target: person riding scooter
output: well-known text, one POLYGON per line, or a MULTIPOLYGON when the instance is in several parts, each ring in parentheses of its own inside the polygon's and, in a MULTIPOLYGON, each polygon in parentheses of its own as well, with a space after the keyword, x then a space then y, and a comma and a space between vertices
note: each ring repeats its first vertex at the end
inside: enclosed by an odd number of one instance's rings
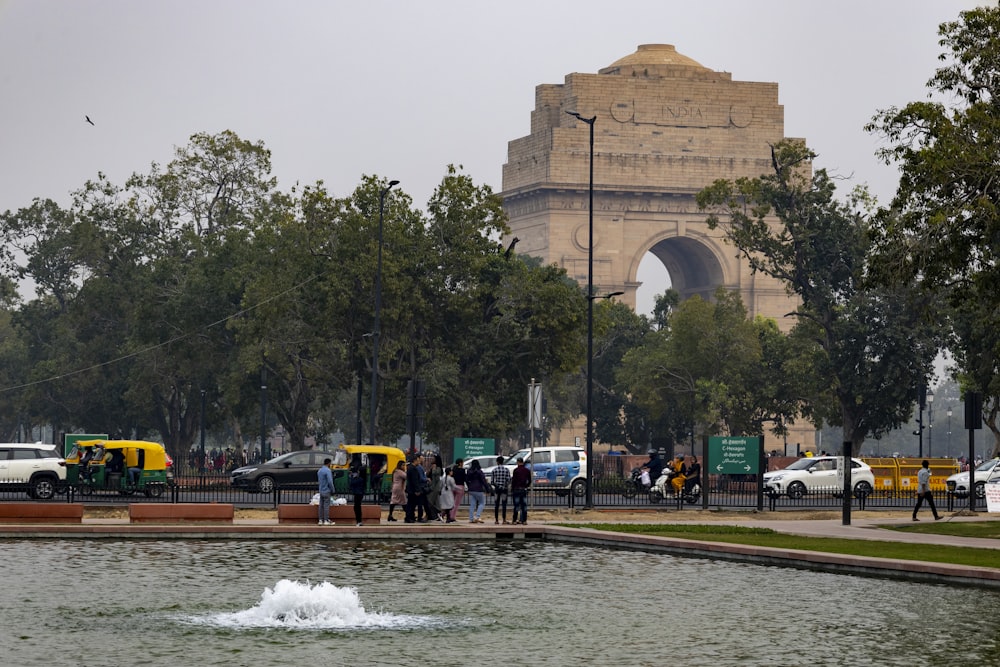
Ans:
POLYGON ((670 481, 674 491, 675 497, 679 497, 683 490, 686 479, 686 475, 687 469, 684 463, 684 459, 683 455, 677 455, 671 465, 674 474, 670 481))
POLYGON ((701 467, 696 456, 691 456, 691 463, 687 466, 686 477, 683 489, 685 493, 690 493, 692 489, 695 485, 700 484, 700 477, 701 467))

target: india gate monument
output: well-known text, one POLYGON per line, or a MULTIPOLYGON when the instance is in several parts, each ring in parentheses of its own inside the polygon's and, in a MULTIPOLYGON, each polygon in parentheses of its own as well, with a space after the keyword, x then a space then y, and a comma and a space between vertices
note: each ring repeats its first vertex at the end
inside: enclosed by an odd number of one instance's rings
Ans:
MULTIPOLYGON (((788 315, 796 304, 777 280, 752 272, 734 247, 725 242, 721 230, 708 230, 706 213, 698 210, 694 195, 718 178, 758 177, 772 170, 770 146, 784 139, 784 109, 778 102, 777 83, 733 81, 730 73, 715 71, 676 51, 673 45, 647 44, 595 73, 570 73, 562 84, 538 85, 529 135, 509 142, 507 163, 503 167, 503 202, 510 219, 511 236, 519 239, 518 251, 565 268, 570 276, 585 286, 588 278, 590 126, 566 112, 575 112, 587 119, 594 117, 594 188, 593 293, 596 297, 622 291, 622 301, 635 308, 640 261, 650 252, 662 262, 681 298, 697 295, 709 300, 719 286, 738 291, 750 313, 775 319, 785 332, 795 324, 788 315)), ((790 439, 806 442, 804 425, 798 425, 790 439)), ((665 286, 653 286, 656 293, 663 293, 665 286)))
POLYGON ((784 139, 783 108, 778 102, 778 84, 734 81, 729 73, 714 71, 677 52, 672 45, 649 44, 593 74, 571 73, 562 84, 537 85, 530 135, 510 142, 503 172, 503 198, 513 236, 519 239, 518 251, 561 266, 582 285, 587 283, 589 174, 589 126, 565 112, 574 111, 587 118, 596 116, 594 128, 594 295, 624 292, 623 301, 635 308, 639 265, 648 251, 657 257, 669 272, 673 288, 684 298, 697 294, 708 300, 718 286, 739 290, 750 314, 774 318, 786 332, 795 323, 785 316, 794 306, 781 284, 762 275, 753 275, 734 247, 725 243, 721 231, 710 231, 694 200, 698 191, 720 178, 757 177, 771 170, 770 145, 784 139))

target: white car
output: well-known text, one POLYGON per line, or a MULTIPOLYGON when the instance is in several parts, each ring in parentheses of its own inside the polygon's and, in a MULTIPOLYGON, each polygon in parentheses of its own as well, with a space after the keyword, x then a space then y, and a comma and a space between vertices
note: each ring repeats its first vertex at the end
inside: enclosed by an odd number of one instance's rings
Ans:
POLYGON ((55 445, 38 442, 33 444, 25 443, 0 443, 0 489, 24 489, 31 498, 46 500, 51 499, 64 486, 66 478, 66 461, 57 451, 55 445))
MULTIPOLYGON (((980 464, 975 471, 976 498, 983 498, 985 494, 985 483, 1000 482, 1000 458, 995 458, 980 464)), ((949 476, 946 481, 947 490, 958 498, 968 497, 969 491, 969 472, 965 471, 949 476)))
MULTIPOLYGON (((784 469, 765 473, 763 479, 765 492, 774 495, 785 495, 796 500, 808 494, 825 493, 840 495, 843 489, 843 476, 837 471, 844 457, 826 456, 800 458, 784 469)), ((874 475, 870 467, 858 459, 852 459, 851 479, 853 495, 857 497, 870 495, 874 487, 874 475)))
POLYGON ((495 467, 496 463, 497 455, 484 455, 482 456, 474 456, 464 459, 463 466, 466 470, 469 470, 473 460, 479 461, 480 466, 484 471, 495 467))

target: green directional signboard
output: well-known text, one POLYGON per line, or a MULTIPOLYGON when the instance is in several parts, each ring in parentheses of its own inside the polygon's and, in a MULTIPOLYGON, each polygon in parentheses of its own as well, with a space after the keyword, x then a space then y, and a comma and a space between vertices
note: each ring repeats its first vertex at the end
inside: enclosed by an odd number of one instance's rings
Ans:
POLYGON ((709 437, 709 454, 708 468, 711 473, 720 474, 755 474, 759 473, 760 447, 760 439, 755 436, 726 436, 722 437, 709 437))
POLYGON ((470 458, 475 456, 496 455, 495 443, 495 439, 491 438, 453 438, 454 457, 459 458, 470 458))

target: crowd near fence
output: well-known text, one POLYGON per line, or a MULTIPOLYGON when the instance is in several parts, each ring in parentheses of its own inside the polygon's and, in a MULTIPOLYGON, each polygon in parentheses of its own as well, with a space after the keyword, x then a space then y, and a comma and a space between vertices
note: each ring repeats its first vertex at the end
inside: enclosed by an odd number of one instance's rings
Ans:
MULTIPOLYGON (((753 510, 777 512, 791 510, 839 510, 843 506, 842 487, 812 489, 800 498, 769 494, 764 486, 762 474, 703 474, 699 480, 700 492, 697 498, 688 497, 659 496, 644 488, 637 488, 631 478, 632 471, 646 461, 646 456, 594 455, 592 459, 592 508, 623 510, 753 510)), ((124 492, 119 489, 86 489, 83 494, 78 485, 62 484, 53 498, 36 502, 81 502, 91 505, 126 505, 131 502, 196 503, 230 503, 239 508, 275 509, 281 503, 309 503, 317 489, 317 483, 278 485, 273 492, 265 493, 232 486, 230 471, 202 468, 183 463, 174 468, 172 480, 160 495, 147 495, 142 491, 124 492)), ((870 510, 911 508, 916 499, 916 471, 919 467, 919 459, 876 459, 864 459, 875 473, 875 486, 871 493, 851 498, 854 508, 870 510)), ((541 509, 583 509, 585 501, 585 486, 578 485, 573 488, 533 488, 529 495, 529 505, 541 509)), ((935 459, 932 465, 932 489, 939 504, 950 511, 970 507, 969 498, 948 493, 944 480, 959 469, 954 459, 935 459)), ((0 501, 25 501, 30 495, 27 480, 7 480, 0 487, 0 501)), ((784 468, 794 457, 765 457, 767 471, 784 468)), ((388 493, 372 493, 365 498, 365 503, 388 504, 388 493)), ((985 510, 985 500, 976 497, 975 508, 985 510)))

